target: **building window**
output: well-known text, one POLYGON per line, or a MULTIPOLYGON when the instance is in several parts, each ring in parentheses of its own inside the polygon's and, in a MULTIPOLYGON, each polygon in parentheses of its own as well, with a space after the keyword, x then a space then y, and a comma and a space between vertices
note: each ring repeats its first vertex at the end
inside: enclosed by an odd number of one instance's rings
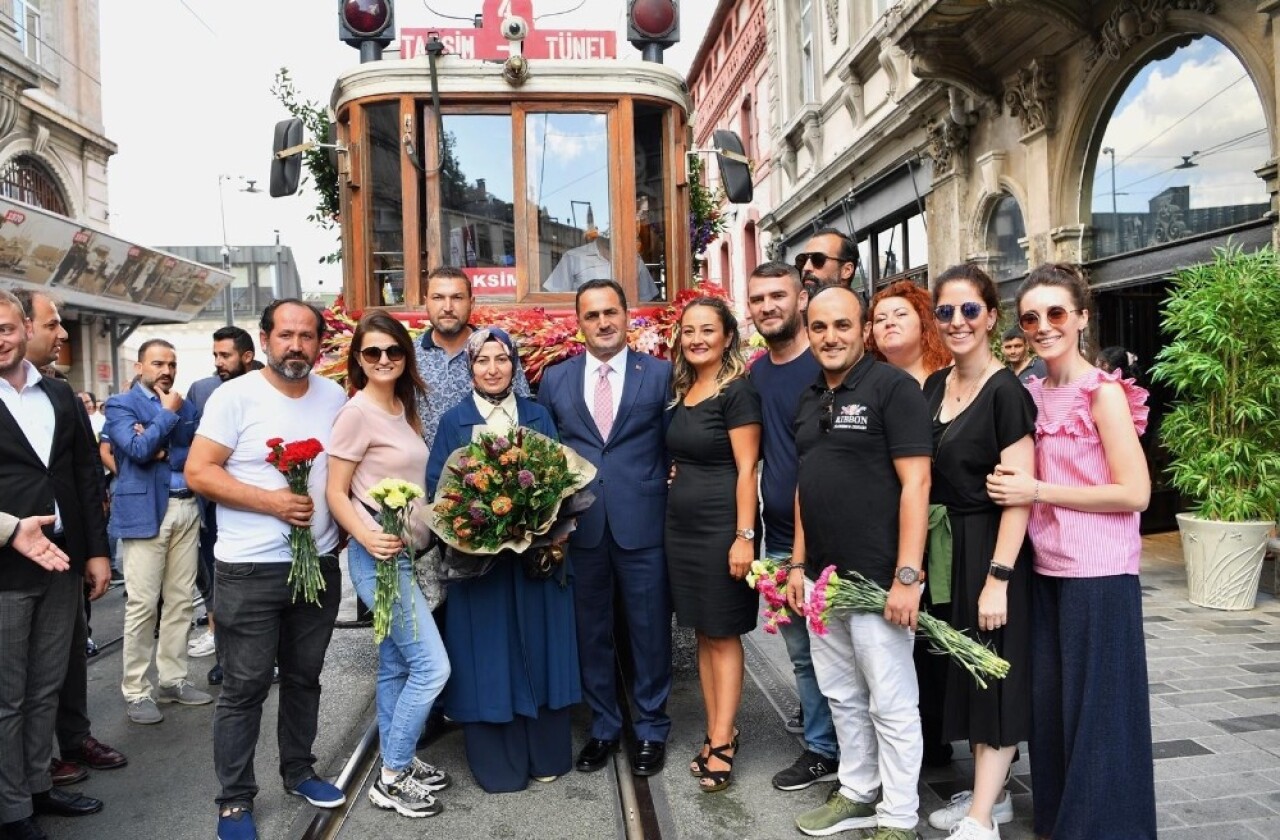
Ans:
POLYGON ((813 20, 814 13, 812 0, 800 0, 800 66, 802 103, 814 102, 816 98, 815 87, 815 59, 814 55, 813 20))
POLYGON ((1270 158, 1270 140, 1261 100, 1240 60, 1221 43, 1208 36, 1188 36, 1179 47, 1140 67, 1104 117, 1106 128, 1089 164, 1094 178, 1086 187, 1085 201, 1091 204, 1094 257, 1105 257, 1147 248, 1261 219, 1270 207, 1264 182, 1253 173, 1270 158))
POLYGON ((755 153, 755 139, 752 100, 748 95, 743 101, 740 110, 738 132, 743 143, 745 157, 753 161, 755 153))
POLYGON ((41 40, 42 36, 41 3, 45 0, 14 0, 13 4, 14 12, 14 22, 17 32, 17 37, 24 53, 29 60, 38 65, 41 61, 41 40))
POLYGON ((18 200, 63 216, 68 216, 67 204, 56 181, 45 165, 32 155, 22 154, 11 159, 0 171, 0 193, 7 198, 18 200))
POLYGON ((1028 269, 1027 261, 1021 242, 1026 236, 1022 212, 1016 200, 1010 194, 1003 194, 998 200, 988 222, 986 238, 986 250, 990 253, 989 274, 998 282, 1026 274, 1028 269))

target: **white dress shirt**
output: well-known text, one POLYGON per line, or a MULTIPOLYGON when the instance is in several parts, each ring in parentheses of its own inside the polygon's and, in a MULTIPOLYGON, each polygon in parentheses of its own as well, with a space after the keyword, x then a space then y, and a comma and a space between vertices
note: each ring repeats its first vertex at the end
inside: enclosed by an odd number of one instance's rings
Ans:
MULTIPOLYGON (((628 360, 629 349, 624 345, 623 349, 607 362, 611 370, 608 377, 611 388, 612 405, 614 422, 616 423, 621 400, 628 360)), ((583 388, 584 401, 589 410, 594 406, 594 397, 599 368, 605 363, 587 352, 583 388)))
POLYGON ((496 405, 482 397, 473 391, 472 398, 480 414, 484 418, 485 424, 474 426, 472 440, 478 439, 480 435, 487 433, 506 435, 513 428, 519 425, 518 420, 518 408, 514 389, 502 402, 496 405))
MULTIPOLYGON (((25 382, 20 390, 14 388, 7 380, 0 378, 0 398, 21 429, 32 448, 47 468, 49 464, 56 423, 54 407, 45 391, 39 385, 43 377, 38 369, 27 360, 22 360, 25 382)), ((55 532, 62 532, 62 522, 55 501, 55 532)))

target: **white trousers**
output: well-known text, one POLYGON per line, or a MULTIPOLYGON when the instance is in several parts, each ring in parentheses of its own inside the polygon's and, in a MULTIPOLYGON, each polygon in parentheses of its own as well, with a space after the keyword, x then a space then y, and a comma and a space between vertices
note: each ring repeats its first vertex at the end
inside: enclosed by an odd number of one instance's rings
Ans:
MULTIPOLYGON (((913 662, 913 634, 875 614, 848 612, 832 617, 826 635, 810 634, 810 648, 817 681, 829 704, 840 751, 839 778, 841 794, 852 800, 865 803, 874 801, 878 787, 883 793, 877 809, 877 824, 882 827, 912 830, 917 825, 919 804, 918 783, 923 753, 923 741, 918 706, 919 689, 913 662)), ((806 580, 806 597, 812 593, 813 582, 806 580)))
POLYGON ((199 514, 196 499, 170 499, 157 537, 148 539, 123 539, 127 598, 124 621, 122 693, 128 702, 152 696, 152 686, 146 672, 155 653, 159 684, 164 687, 174 686, 188 677, 187 640, 194 608, 192 600, 198 562, 199 514), (161 598, 164 603, 157 644, 154 634, 161 598))

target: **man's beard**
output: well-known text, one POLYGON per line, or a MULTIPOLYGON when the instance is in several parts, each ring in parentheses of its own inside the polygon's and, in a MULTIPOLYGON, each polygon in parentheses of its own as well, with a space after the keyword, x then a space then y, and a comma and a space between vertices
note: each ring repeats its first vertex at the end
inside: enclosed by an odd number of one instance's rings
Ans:
POLYGON ((268 355, 268 361, 270 368, 285 379, 297 381, 306 379, 311 372, 314 362, 300 356, 292 355, 279 359, 268 355))
POLYGON ((436 333, 447 338, 451 338, 458 335, 467 328, 467 321, 461 318, 456 318, 456 326, 445 326, 432 321, 432 330, 436 333))
POLYGON ((785 345, 792 341, 799 333, 801 326, 800 314, 796 311, 791 317, 786 319, 773 333, 759 332, 768 345, 785 345))
POLYGON ((242 365, 237 367, 225 370, 219 369, 215 369, 215 375, 224 382, 237 378, 247 372, 247 368, 242 365))

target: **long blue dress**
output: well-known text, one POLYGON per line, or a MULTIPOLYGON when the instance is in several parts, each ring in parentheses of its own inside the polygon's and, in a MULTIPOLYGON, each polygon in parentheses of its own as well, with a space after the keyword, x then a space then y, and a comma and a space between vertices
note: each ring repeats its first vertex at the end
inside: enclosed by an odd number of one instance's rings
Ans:
MULTIPOLYGON (((442 696, 446 715, 463 724, 469 766, 476 781, 488 792, 523 790, 531 777, 564 775, 572 768, 571 707, 582 700, 574 612, 571 568, 563 586, 560 574, 539 582, 527 578, 520 563, 502 560, 485 576, 448 584, 445 642, 453 672, 442 696)), ((473 429, 486 423, 470 397, 443 415, 428 461, 427 490, 433 495, 450 453, 472 441, 473 429)), ((516 398, 519 425, 554 438, 558 435, 549 411, 529 399, 516 398)))

